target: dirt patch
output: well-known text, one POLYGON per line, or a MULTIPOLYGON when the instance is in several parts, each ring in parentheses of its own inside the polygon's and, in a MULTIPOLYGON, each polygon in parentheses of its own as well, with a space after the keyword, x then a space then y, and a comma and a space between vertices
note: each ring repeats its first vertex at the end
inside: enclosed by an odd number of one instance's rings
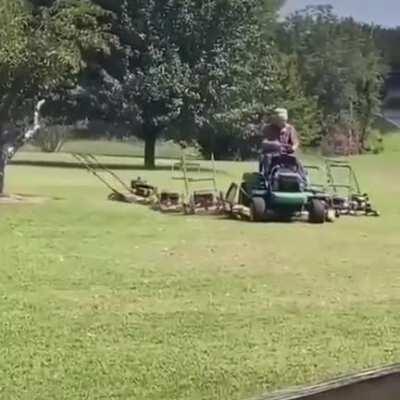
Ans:
POLYGON ((8 194, 6 195, 0 195, 0 206, 3 205, 10 205, 31 204, 41 204, 47 201, 51 200, 51 198, 43 196, 29 195, 12 194, 8 194))

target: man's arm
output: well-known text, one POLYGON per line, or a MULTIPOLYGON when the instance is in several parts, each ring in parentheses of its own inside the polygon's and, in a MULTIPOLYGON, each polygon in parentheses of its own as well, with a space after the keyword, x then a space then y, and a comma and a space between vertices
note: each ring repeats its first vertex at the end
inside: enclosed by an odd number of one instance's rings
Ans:
POLYGON ((295 128, 293 126, 290 131, 290 141, 292 145, 293 150, 295 151, 299 148, 300 144, 299 136, 295 128))

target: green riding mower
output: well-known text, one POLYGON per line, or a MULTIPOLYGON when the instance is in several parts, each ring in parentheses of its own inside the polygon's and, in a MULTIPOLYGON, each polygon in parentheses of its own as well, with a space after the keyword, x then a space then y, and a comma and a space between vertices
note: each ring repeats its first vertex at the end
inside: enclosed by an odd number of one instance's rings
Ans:
POLYGON ((276 142, 268 142, 263 144, 263 154, 261 158, 259 172, 244 174, 241 185, 232 184, 226 196, 226 210, 229 214, 257 222, 268 221, 289 221, 305 217, 312 223, 321 224, 334 221, 337 215, 334 208, 332 196, 325 190, 324 186, 312 185, 309 178, 309 174, 306 168, 302 166, 300 162, 289 147, 276 142))

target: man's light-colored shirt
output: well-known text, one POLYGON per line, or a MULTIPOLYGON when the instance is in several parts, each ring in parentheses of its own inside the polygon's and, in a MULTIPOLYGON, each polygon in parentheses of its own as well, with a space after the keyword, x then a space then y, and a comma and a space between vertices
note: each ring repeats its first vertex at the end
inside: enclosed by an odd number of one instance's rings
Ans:
POLYGON ((264 140, 274 141, 278 141, 284 145, 299 146, 299 140, 297 132, 295 128, 291 124, 286 124, 284 128, 280 128, 274 125, 270 124, 263 127, 261 132, 264 140))

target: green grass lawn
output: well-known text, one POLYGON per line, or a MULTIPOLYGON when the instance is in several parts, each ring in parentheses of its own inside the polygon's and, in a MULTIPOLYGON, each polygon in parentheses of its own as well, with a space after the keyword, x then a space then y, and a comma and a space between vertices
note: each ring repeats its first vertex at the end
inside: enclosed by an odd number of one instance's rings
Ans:
MULTIPOLYGON (((382 212, 382 218, 343 218, 333 225, 317 226, 306 224, 252 224, 207 217, 165 216, 139 206, 106 202, 107 190, 83 170, 13 165, 8 169, 8 189, 15 193, 37 194, 59 198, 40 205, 0 206, 0 399, 46 399, 229 400, 244 399, 263 392, 300 384, 310 383, 367 367, 400 361, 400 216, 399 153, 394 153, 354 158, 353 162, 360 175, 361 182, 382 212)), ((218 163, 220 187, 226 189, 231 180, 238 180, 243 171, 255 169, 255 163, 225 163, 218 163)), ((124 170, 119 173, 128 180, 140 175, 162 187, 179 184, 170 180, 170 172, 161 170, 152 172, 124 170)))

